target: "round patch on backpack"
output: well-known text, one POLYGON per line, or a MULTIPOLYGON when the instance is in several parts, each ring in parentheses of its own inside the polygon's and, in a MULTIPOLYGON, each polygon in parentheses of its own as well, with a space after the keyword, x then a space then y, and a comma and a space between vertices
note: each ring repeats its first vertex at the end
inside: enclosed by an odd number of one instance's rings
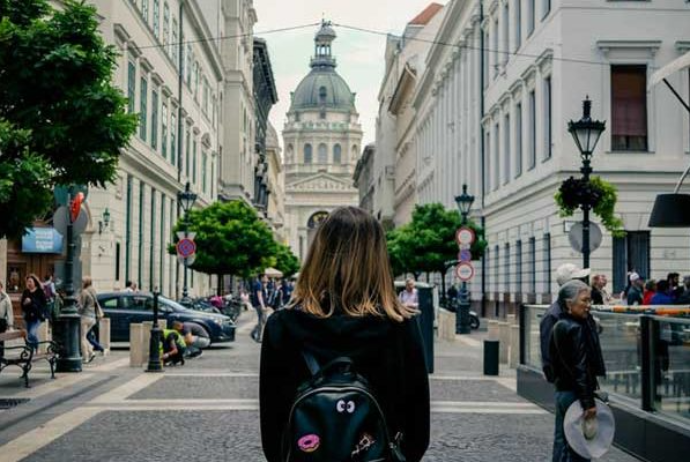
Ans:
POLYGON ((313 452, 317 450, 320 444, 320 439, 318 435, 313 434, 309 434, 302 437, 298 440, 297 444, 300 450, 304 452, 309 453, 313 452))

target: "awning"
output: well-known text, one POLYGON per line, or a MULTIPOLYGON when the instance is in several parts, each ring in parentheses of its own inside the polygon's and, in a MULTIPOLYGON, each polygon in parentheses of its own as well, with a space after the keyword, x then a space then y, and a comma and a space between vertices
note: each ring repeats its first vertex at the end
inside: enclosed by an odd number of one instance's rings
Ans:
POLYGON ((690 53, 689 51, 675 60, 653 73, 649 80, 647 88, 649 90, 661 82, 666 78, 673 74, 689 67, 690 67, 690 53))

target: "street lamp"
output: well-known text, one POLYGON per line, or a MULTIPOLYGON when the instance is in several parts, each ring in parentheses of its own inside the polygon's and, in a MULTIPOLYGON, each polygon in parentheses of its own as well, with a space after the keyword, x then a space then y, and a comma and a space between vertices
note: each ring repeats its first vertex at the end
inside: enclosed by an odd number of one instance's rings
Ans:
POLYGON ((163 372, 163 369, 160 354, 160 350, 161 336, 162 332, 159 326, 158 317, 159 297, 160 293, 157 288, 154 288, 153 297, 153 323, 150 336, 149 355, 149 360, 146 372, 163 372))
MULTIPOLYGON (((605 122, 592 120, 591 117, 591 102, 588 97, 583 102, 583 115, 581 119, 577 121, 570 121, 568 124, 568 130, 572 135, 576 145, 579 149, 582 160, 582 166, 580 170, 583 175, 584 183, 588 185, 591 172, 592 174, 591 162, 591 158, 595 148, 601 135, 605 129, 605 122)), ((583 234, 582 246, 583 260, 583 268, 589 268, 590 264, 590 226, 589 213, 592 205, 587 201, 579 205, 583 212, 583 220, 582 224, 583 234)))
MULTIPOLYGON (((186 239, 188 233, 188 213, 192 208, 198 196, 190 190, 190 183, 187 181, 184 191, 178 191, 177 196, 178 202, 183 210, 184 222, 184 234, 186 239)), ((186 257, 184 260, 183 297, 184 299, 188 298, 188 289, 187 268, 188 266, 186 257)))
MULTIPOLYGON (((461 288, 458 294, 458 306, 456 310, 456 334, 470 334, 470 319, 469 315, 470 307, 469 295, 466 281, 462 281, 461 288)), ((465 226, 468 221, 468 216, 475 198, 467 193, 467 185, 463 183, 462 190, 462 194, 454 198, 456 202, 462 219, 461 226, 465 226)))

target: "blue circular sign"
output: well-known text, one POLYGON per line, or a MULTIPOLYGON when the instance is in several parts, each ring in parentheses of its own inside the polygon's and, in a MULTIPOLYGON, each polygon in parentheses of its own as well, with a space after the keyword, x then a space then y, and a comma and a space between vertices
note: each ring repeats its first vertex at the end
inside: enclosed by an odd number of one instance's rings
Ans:
POLYGON ((470 249, 461 249, 459 253, 459 260, 462 261, 470 261, 472 260, 471 256, 471 252, 470 249))
POLYGON ((187 258, 193 255, 196 251, 196 245, 193 240, 187 238, 183 238, 178 241, 177 246, 177 254, 184 258, 187 258))

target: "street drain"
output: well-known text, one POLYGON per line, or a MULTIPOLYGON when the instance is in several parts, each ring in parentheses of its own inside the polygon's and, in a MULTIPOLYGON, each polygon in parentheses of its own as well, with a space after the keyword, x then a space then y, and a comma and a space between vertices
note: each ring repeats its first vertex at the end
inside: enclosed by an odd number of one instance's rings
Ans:
POLYGON ((0 410, 5 410, 10 409, 19 405, 30 401, 30 398, 0 398, 0 410))

